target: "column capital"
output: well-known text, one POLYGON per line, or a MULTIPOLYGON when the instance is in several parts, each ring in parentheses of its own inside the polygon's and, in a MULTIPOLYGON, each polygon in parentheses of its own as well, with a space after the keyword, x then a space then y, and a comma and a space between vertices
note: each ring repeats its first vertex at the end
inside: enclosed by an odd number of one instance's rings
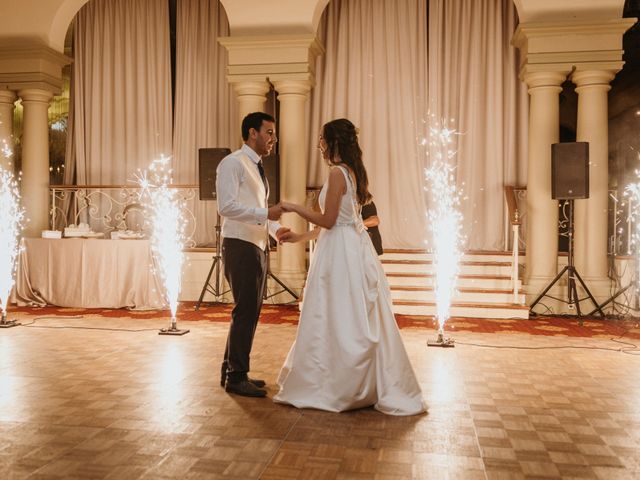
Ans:
POLYGON ((515 32, 511 43, 521 51, 521 69, 528 67, 538 67, 546 65, 553 65, 571 68, 575 65, 586 64, 597 62, 619 62, 622 58, 622 39, 625 32, 635 24, 636 19, 630 18, 620 18, 608 19, 575 20, 568 20, 560 22, 521 22, 515 32))
POLYGON ((315 74, 315 59, 325 51, 314 35, 251 35, 249 36, 239 36, 219 37, 218 42, 228 51, 228 80, 232 83, 246 79, 254 81, 268 78, 272 81, 283 79, 296 79, 313 81, 315 74))
POLYGON ((43 103, 48 104, 53 96, 53 92, 44 89, 32 88, 27 88, 18 91, 18 96, 22 99, 23 103, 26 102, 43 103))
POLYGON ((570 70, 547 70, 549 71, 541 70, 534 70, 532 71, 525 69, 521 75, 522 80, 528 85, 530 93, 532 89, 545 88, 552 88, 561 91, 561 85, 566 80, 570 70))
POLYGON ((238 96, 260 96, 265 97, 270 88, 269 84, 266 80, 266 78, 258 79, 244 79, 236 77, 229 80, 234 90, 238 96))
POLYGON ((60 93, 63 87, 62 74, 63 67, 71 63, 72 59, 58 52, 47 46, 29 39, 22 39, 18 38, 3 42, 0 46, 0 88, 7 88, 11 90, 31 89, 32 88, 49 90, 56 94, 60 93))
POLYGON ((606 69, 601 70, 595 69, 576 69, 571 76, 571 81, 577 86, 576 91, 583 87, 597 87, 606 88, 607 92, 611 88, 610 84, 618 70, 606 69))
POLYGON ((275 88, 279 95, 300 95, 304 96, 308 95, 311 89, 312 85, 312 81, 309 79, 288 79, 276 79, 272 80, 275 88))
POLYGON ((16 101, 17 97, 16 93, 14 91, 6 89, 0 89, 0 104, 12 104, 16 101))

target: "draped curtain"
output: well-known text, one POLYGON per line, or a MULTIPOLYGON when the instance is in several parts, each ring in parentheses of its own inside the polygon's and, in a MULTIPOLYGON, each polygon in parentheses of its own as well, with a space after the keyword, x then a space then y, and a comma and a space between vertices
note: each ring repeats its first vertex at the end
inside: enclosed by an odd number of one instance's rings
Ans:
POLYGON ((467 197, 462 204, 468 249, 503 249, 506 223, 503 188, 505 184, 524 183, 526 138, 526 91, 517 77, 516 49, 509 44, 516 25, 516 13, 512 0, 405 0, 394 2, 379 0, 332 0, 323 15, 318 34, 327 52, 316 61, 317 83, 311 98, 311 143, 308 185, 320 185, 326 177, 327 170, 315 148, 320 125, 334 118, 349 117, 360 129, 360 140, 373 194, 381 220, 380 228, 386 248, 423 248, 428 235, 424 189, 424 168, 427 164, 419 142, 428 133, 429 119, 455 119, 455 126, 461 135, 457 136, 456 172, 458 185, 466 191, 467 197))
POLYGON ((497 250, 505 248, 505 227, 507 223, 507 211, 504 198, 504 185, 526 184, 527 111, 528 99, 525 84, 519 80, 517 50, 509 43, 517 25, 516 9, 512 0, 429 0, 429 19, 428 26, 430 111, 437 118, 453 118, 458 132, 456 154, 458 187, 462 187, 466 198, 461 205, 465 222, 464 229, 469 249, 497 250))
POLYGON ((162 154, 170 155, 172 123, 169 24, 168 4, 166 0, 91 0, 77 14, 74 33, 75 41, 73 79, 74 83, 73 120, 76 156, 75 169, 78 184, 128 184, 138 168, 145 168, 162 154))
MULTIPOLYGON (((504 184, 525 184, 526 113, 527 101, 524 85, 517 79, 517 50, 509 44, 517 22, 513 0, 331 0, 324 13, 317 33, 327 52, 316 60, 316 85, 311 94, 308 186, 321 185, 328 172, 315 146, 322 123, 338 117, 349 117, 360 129, 360 140, 373 194, 381 220, 380 228, 386 248, 423 248, 428 234, 424 188, 424 168, 428 165, 419 143, 428 131, 429 118, 453 118, 461 135, 457 136, 456 177, 468 196, 462 204, 469 249, 500 249, 504 247, 506 218, 503 195, 504 184)), ((198 148, 237 146, 236 99, 225 78, 227 57, 216 38, 229 35, 228 21, 219 0, 181 0, 177 2, 175 122, 172 126, 168 1, 164 0, 91 0, 76 17, 72 104, 76 180, 78 184, 120 184, 129 182, 138 168, 144 168, 161 154, 173 154, 174 183, 198 184, 198 148)), ((198 227, 197 243, 209 243, 214 239, 215 203, 193 200, 191 204, 198 227)), ((68 164, 66 181, 70 180, 73 170, 68 164)))
POLYGON ((422 191, 422 164, 417 152, 416 139, 421 131, 427 108, 427 6, 425 0, 406 0, 390 2, 379 0, 332 0, 326 8, 319 29, 318 36, 327 52, 316 60, 316 84, 311 96, 310 146, 307 185, 322 185, 328 171, 317 149, 318 135, 322 124, 334 118, 348 117, 360 130, 359 136, 372 193, 381 219, 381 230, 385 247, 423 247, 427 232, 422 191))
MULTIPOLYGON (((175 172, 174 179, 178 184, 198 184, 198 148, 227 147, 234 150, 238 147, 239 129, 236 121, 236 99, 226 79, 227 52, 217 41, 217 37, 229 35, 228 20, 219 0, 179 0, 177 6, 175 117, 173 163, 175 172)), ((188 203, 198 225, 195 241, 199 244, 213 242, 216 216, 216 205, 214 201, 199 201, 197 197, 188 203)))

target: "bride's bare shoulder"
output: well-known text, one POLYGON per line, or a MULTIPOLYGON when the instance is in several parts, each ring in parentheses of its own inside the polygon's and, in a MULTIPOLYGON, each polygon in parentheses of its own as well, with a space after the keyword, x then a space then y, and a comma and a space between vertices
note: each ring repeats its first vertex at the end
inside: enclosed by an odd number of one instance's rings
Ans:
POLYGON ((339 182, 340 184, 345 183, 344 175, 341 168, 337 166, 333 166, 330 168, 329 175, 329 181, 333 183, 339 182))

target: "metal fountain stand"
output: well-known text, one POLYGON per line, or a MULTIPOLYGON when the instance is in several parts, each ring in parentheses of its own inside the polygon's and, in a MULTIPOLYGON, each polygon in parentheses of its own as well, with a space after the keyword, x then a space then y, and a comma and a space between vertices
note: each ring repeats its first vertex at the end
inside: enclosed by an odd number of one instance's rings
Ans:
POLYGON ((451 337, 444 338, 444 331, 443 326, 440 326, 437 331, 437 336, 436 340, 429 340, 426 344, 430 347, 434 347, 451 348, 455 347, 454 341, 451 337))
POLYGON ((7 320, 7 315, 6 311, 3 310, 0 319, 0 328, 9 328, 21 325, 21 323, 17 321, 13 320, 7 320))
POLYGON ((158 335, 165 335, 180 336, 184 335, 190 331, 189 329, 177 329, 177 320, 175 315, 172 315, 171 320, 171 326, 168 328, 163 328, 159 330, 158 335))

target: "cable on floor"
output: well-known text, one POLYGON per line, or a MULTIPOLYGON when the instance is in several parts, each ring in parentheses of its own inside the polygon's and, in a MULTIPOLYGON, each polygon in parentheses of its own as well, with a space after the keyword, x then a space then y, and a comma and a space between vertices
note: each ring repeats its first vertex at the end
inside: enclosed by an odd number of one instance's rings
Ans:
POLYGON ((90 330, 111 331, 134 332, 157 331, 159 328, 132 329, 120 328, 94 327, 61 325, 62 326, 44 325, 35 325, 36 322, 40 320, 53 319, 80 319, 85 317, 82 315, 76 315, 74 316, 46 316, 34 318, 30 323, 22 324, 19 326, 30 328, 57 329, 69 329, 90 330))

